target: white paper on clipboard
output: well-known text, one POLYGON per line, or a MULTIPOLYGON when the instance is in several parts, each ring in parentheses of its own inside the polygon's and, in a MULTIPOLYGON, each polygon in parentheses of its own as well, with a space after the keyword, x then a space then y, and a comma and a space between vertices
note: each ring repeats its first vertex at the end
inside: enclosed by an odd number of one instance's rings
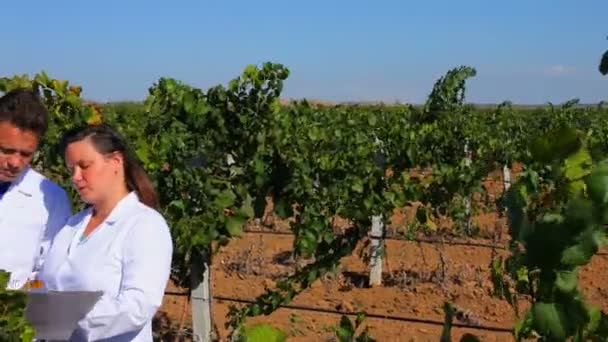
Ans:
POLYGON ((25 311, 26 318, 36 331, 35 339, 40 340, 52 340, 67 341, 73 332, 77 327, 78 322, 88 313, 102 296, 102 291, 91 292, 89 291, 37 291, 28 291, 28 304, 25 311))

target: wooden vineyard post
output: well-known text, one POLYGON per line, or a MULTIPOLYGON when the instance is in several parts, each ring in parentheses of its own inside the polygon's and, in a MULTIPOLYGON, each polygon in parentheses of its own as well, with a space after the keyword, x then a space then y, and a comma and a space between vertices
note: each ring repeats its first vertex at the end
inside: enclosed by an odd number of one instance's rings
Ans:
POLYGON ((384 248, 384 225, 382 220, 382 216, 378 215, 372 217, 372 225, 370 235, 371 240, 370 255, 370 265, 369 286, 377 286, 382 284, 382 256, 384 248))
POLYGON ((506 163, 503 167, 503 181, 504 191, 505 191, 509 190, 511 183, 511 176, 510 169, 506 163))
MULTIPOLYGON (((503 194, 507 192, 509 189, 511 185, 511 174, 510 169, 507 163, 506 162, 503 166, 502 172, 503 180, 503 194)), ((505 217, 507 213, 508 208, 505 206, 501 208, 499 208, 499 217, 505 217)), ((496 225, 497 229, 498 236, 499 240, 502 233, 503 228, 499 226, 498 225, 498 220, 496 225)), ((494 259, 494 254, 493 257, 494 259)))
MULTIPOLYGON (((370 247, 370 263, 369 286, 377 286, 382 284, 382 268, 384 249, 384 224, 382 215, 372 216, 372 223, 371 230, 369 235, 371 240, 370 247)), ((387 156, 382 141, 376 135, 375 140, 375 144, 378 149, 375 158, 375 162, 378 167, 385 169, 387 156)))
POLYGON ((191 283, 193 287, 190 297, 192 313, 193 337, 193 342, 212 342, 211 334, 212 330, 211 313, 210 272, 210 259, 207 251, 203 251, 199 258, 194 258, 191 267, 191 283))

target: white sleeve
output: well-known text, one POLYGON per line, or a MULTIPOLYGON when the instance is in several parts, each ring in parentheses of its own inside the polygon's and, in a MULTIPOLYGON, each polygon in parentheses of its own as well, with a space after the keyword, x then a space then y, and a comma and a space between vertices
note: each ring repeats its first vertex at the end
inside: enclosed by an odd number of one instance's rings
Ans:
POLYGON ((116 298, 104 296, 78 324, 80 332, 86 334, 83 338, 88 341, 102 339, 125 334, 136 333, 152 320, 159 307, 161 306, 164 293, 170 275, 173 247, 171 236, 167 224, 160 216, 150 215, 144 219, 126 235, 123 248, 122 275, 120 289, 116 298))
POLYGON ((57 234, 66 224, 72 214, 72 210, 70 200, 66 192, 62 191, 58 191, 53 197, 53 201, 54 205, 50 208, 48 215, 48 220, 46 225, 35 257, 32 271, 33 273, 32 278, 35 278, 42 267, 45 258, 54 238, 57 234))

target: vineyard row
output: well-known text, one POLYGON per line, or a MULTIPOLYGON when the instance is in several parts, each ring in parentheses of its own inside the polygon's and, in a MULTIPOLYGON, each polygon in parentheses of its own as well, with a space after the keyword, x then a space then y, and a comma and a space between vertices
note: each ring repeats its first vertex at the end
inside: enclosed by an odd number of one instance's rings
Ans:
MULTIPOLYGON (((601 194, 608 189, 600 173, 590 184, 587 179, 608 150, 607 106, 581 106, 575 101, 528 110, 517 109, 506 101, 493 109, 479 110, 465 102, 466 79, 476 76, 475 68, 464 66, 452 69, 436 82, 425 105, 349 105, 323 106, 301 101, 282 105, 279 98, 290 70, 277 63, 246 67, 241 75, 225 84, 202 90, 170 78, 162 78, 151 86, 142 107, 91 104, 80 100, 81 88, 41 73, 33 77, 19 76, 0 79, 0 92, 24 86, 38 89, 52 115, 51 126, 34 166, 69 189, 76 209, 81 208, 56 143, 64 131, 82 123, 109 122, 126 136, 157 186, 163 213, 170 224, 175 247, 172 280, 179 286, 190 290, 193 297, 204 298, 206 266, 218 249, 241 235, 248 220, 264 216, 268 197, 273 201, 273 212, 279 219, 290 219, 289 227, 294 235, 293 255, 315 261, 277 282, 277 286, 244 307, 229 310, 230 324, 238 334, 248 317, 267 314, 288 303, 316 279, 329 272, 367 236, 371 226, 381 229, 394 210, 413 202, 421 203, 415 214, 418 223, 432 227, 440 216, 449 217, 468 235, 474 230, 470 219, 476 210, 475 195, 487 196, 482 180, 492 171, 522 164, 521 175, 510 191, 493 202, 500 213, 509 217, 511 241, 551 249, 546 254, 508 246, 515 259, 494 261, 497 294, 510 301, 515 291, 527 293, 541 304, 518 328, 516 336, 529 336, 533 330, 555 337, 596 333, 601 316, 583 303, 576 286, 576 268, 587 263, 603 243, 598 228, 603 218, 598 212, 608 197, 601 194), (335 216, 352 223, 343 232, 332 229, 335 216), (543 230, 552 225, 561 233, 549 240, 543 230), (564 301, 581 310, 574 312, 561 312, 564 301), (568 320, 578 322, 576 326, 557 327, 568 320), (578 203, 580 195, 586 198, 584 204, 578 203), (556 323, 556 317, 570 317, 556 323), (575 215, 586 217, 576 222, 575 215)), ((199 311, 194 317, 194 334, 209 334, 200 325, 199 311)))

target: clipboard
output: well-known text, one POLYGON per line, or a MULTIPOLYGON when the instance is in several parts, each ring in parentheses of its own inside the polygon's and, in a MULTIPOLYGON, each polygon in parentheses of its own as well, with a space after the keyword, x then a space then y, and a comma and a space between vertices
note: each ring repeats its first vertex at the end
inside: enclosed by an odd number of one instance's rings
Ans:
POLYGON ((51 291, 27 290, 28 299, 28 303, 25 310, 25 317, 36 330, 35 340, 49 340, 68 341, 70 337, 76 328, 78 323, 94 306, 102 296, 103 292, 99 291, 92 292, 88 291, 51 291))

